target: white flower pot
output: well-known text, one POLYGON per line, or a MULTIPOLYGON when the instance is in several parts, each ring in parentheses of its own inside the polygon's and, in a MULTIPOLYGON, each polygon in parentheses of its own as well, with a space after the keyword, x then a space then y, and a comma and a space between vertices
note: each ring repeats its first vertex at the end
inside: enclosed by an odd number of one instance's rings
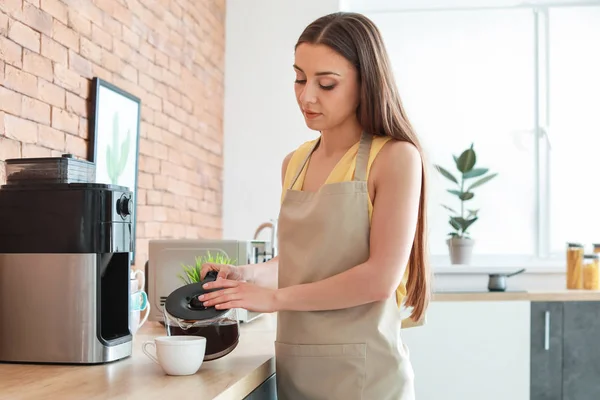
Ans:
POLYGON ((446 241, 449 248, 451 263, 454 265, 469 265, 471 262, 472 255, 474 243, 474 239, 460 238, 450 238, 446 241))

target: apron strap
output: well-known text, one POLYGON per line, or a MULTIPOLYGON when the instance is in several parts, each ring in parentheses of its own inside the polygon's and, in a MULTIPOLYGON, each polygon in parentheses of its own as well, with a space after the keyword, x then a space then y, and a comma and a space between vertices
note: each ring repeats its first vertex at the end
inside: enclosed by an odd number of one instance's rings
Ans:
MULTIPOLYGON (((362 132, 357 157, 354 178, 355 181, 365 181, 366 179, 369 158, 372 140, 372 136, 364 132, 362 132)), ((320 136, 315 142, 313 146, 306 155, 290 184, 289 189, 292 189, 306 165, 313 152, 320 142, 321 138, 320 136)))
POLYGON ((295 175, 289 187, 289 190, 293 188, 301 173, 305 167, 310 157, 319 143, 320 143, 321 137, 319 137, 315 142, 315 143, 305 157, 300 166, 297 170, 295 175))
POLYGON ((372 136, 368 134, 363 131, 360 142, 357 157, 354 178, 355 181, 365 181, 366 179, 371 146, 372 140, 372 136))

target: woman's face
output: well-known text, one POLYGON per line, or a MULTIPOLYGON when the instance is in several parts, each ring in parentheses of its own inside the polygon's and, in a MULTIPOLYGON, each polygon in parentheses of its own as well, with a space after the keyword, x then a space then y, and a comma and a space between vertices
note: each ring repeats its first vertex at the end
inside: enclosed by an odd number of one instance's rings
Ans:
POLYGON ((295 90, 297 101, 304 116, 307 125, 310 129, 321 131, 334 128, 356 117, 356 112, 359 102, 359 89, 357 72, 353 65, 340 55, 327 46, 304 43, 297 47, 295 54, 295 61, 294 68, 296 73, 295 90))

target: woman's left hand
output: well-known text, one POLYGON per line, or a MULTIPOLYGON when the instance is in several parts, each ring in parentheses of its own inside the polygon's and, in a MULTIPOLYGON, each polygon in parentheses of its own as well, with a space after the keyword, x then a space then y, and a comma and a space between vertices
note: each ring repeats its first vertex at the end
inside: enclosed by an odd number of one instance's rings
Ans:
POLYGON ((207 283, 202 287, 205 289, 222 289, 199 296, 199 300, 203 302, 205 307, 214 306, 218 309, 242 308, 250 311, 270 313, 276 311, 276 290, 255 285, 250 283, 239 281, 219 278, 215 281, 207 283))

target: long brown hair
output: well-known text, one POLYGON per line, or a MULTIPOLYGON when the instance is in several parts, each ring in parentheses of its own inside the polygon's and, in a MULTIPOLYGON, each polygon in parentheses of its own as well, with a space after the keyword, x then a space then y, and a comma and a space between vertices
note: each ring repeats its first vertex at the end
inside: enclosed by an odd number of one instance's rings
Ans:
POLYGON ((375 135, 386 136, 413 144, 419 150, 423 162, 422 171, 423 175, 417 225, 408 265, 408 274, 406 305, 413 308, 411 318, 416 321, 420 320, 424 315, 430 299, 430 280, 427 256, 426 191, 426 171, 423 150, 407 117, 400 98, 387 53, 380 32, 373 22, 362 14, 346 12, 337 12, 319 18, 306 27, 296 44, 296 48, 303 43, 326 45, 344 57, 355 66, 358 72, 360 88, 360 100, 356 115, 364 131, 375 135))

